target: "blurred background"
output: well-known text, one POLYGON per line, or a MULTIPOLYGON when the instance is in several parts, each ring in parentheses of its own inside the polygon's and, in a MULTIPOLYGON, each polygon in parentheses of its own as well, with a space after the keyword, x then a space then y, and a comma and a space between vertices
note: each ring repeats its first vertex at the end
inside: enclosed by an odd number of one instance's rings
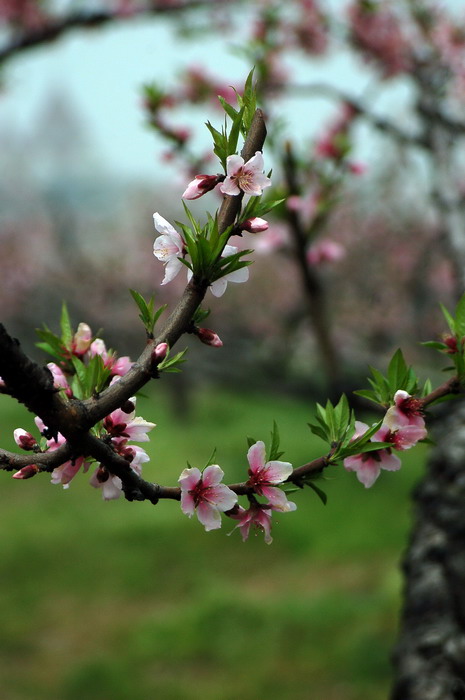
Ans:
MULTIPOLYGON (((273 545, 265 546, 261 534, 244 543, 228 521, 219 532, 208 533, 183 516, 177 504, 103 503, 81 474, 66 492, 43 477, 27 483, 1 479, 1 678, 6 700, 62 699, 137 700, 153 695, 168 700, 214 700, 274 698, 345 700, 380 700, 387 695, 390 675, 389 654, 395 638, 401 586, 398 563, 409 528, 409 493, 423 469, 424 449, 405 456, 399 474, 384 474, 369 493, 341 468, 328 474, 322 486, 329 496, 326 507, 312 493, 296 493, 297 512, 276 518, 273 545)), ((417 125, 415 82, 406 70, 386 75, 341 35, 357 30, 350 9, 363 3, 327 2, 315 16, 316 3, 220 3, 186 12, 167 2, 164 12, 136 12, 138 2, 0 3, 5 44, 76 12, 116 12, 119 18, 89 30, 75 30, 3 61, 0 101, 0 238, 2 321, 36 359, 46 361, 35 346, 35 329, 44 323, 57 332, 61 303, 66 300, 75 327, 83 320, 121 355, 136 357, 145 339, 128 287, 173 306, 183 287, 182 279, 162 288, 163 268, 152 255, 154 210, 172 222, 184 219, 180 196, 193 173, 185 146, 213 173, 219 164, 208 161, 207 118, 218 126, 223 117, 208 93, 188 92, 199 77, 218 90, 243 83, 252 66, 273 71, 263 96, 272 128, 264 165, 280 175, 279 147, 290 142, 300 158, 314 158, 315 145, 338 116, 344 95, 365 101, 375 113, 413 134, 417 125), (144 85, 156 86, 161 107, 169 109, 169 128, 148 102, 144 85), (310 17, 307 38, 286 44, 279 34, 296 37, 303 18, 310 17), (308 38, 319 17, 326 44, 308 38), (12 18, 12 7, 38 11, 12 18), (286 82, 306 89, 279 91, 286 82)), ((317 343, 295 262, 287 244, 286 213, 278 211, 266 238, 251 237, 242 244, 256 249, 248 285, 231 285, 222 299, 207 298, 211 313, 207 323, 224 340, 222 350, 201 346, 195 337, 180 340, 179 349, 190 347, 184 373, 164 376, 139 399, 137 413, 155 424, 145 478, 173 486, 187 461, 202 468, 214 448, 230 482, 243 479, 248 435, 267 441, 273 420, 278 421, 285 458, 296 466, 322 454, 326 448, 307 428, 315 400, 324 397, 332 378, 321 367, 317 343)), ((433 159, 367 121, 354 124, 347 153, 354 172, 340 181, 319 235, 337 245, 341 255, 315 263, 342 387, 361 388, 369 363, 383 369, 398 346, 424 376, 438 377, 442 362, 419 344, 443 331, 438 302, 451 306, 456 292, 453 256, 443 242, 441 219, 431 199, 433 159)), ((33 428, 32 416, 0 396, 2 448, 14 449, 13 428, 33 428)), ((199 216, 219 203, 213 192, 191 206, 199 216)), ((319 173, 318 188, 330 176, 319 173)))

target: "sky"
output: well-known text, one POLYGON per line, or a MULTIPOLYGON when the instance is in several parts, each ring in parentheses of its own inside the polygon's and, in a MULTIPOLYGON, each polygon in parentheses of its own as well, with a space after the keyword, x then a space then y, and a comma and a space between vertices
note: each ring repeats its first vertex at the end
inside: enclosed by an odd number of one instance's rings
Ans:
MULTIPOLYGON (((102 167, 126 178, 155 182, 163 177, 164 164, 160 158, 162 145, 144 123, 144 114, 141 108, 140 86, 154 80, 168 83, 187 64, 207 65, 212 73, 227 75, 231 80, 243 78, 251 68, 233 51, 229 50, 224 37, 190 42, 181 41, 173 32, 169 18, 144 18, 85 32, 75 32, 54 43, 21 55, 8 63, 3 76, 4 91, 0 96, 0 132, 13 124, 26 137, 33 129, 51 94, 64 94, 83 123, 102 167)), ((294 62, 291 67, 297 78, 307 82, 326 80, 358 95, 373 82, 372 76, 348 55, 340 53, 329 60, 302 63, 294 62)), ((291 133, 307 131, 310 123, 320 130, 325 117, 335 110, 326 98, 307 101, 296 99, 287 102, 286 118, 291 133)), ((197 114, 187 118, 203 123, 207 116, 197 114)), ((205 129, 205 146, 208 137, 205 129)))

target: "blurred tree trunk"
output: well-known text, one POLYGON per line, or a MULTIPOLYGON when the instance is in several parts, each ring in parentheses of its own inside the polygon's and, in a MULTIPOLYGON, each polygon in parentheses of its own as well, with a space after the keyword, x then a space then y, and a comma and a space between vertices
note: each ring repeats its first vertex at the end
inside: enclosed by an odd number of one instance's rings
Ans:
POLYGON ((405 578, 404 603, 398 640, 393 657, 395 677, 391 700, 465 700, 465 428, 465 403, 450 405, 451 410, 437 422, 435 433, 437 445, 432 452, 426 475, 414 492, 415 521, 410 543, 403 564, 405 578))

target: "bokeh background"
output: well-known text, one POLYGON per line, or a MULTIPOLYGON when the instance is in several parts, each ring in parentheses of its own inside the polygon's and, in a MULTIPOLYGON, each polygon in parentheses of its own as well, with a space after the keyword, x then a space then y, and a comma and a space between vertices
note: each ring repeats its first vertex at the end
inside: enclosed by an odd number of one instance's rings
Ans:
MULTIPOLYGON (((174 503, 104 503, 82 475, 65 491, 41 478, 19 483, 4 476, 0 491, 0 645, 0 678, 5 700, 63 699, 140 700, 153 696, 169 700, 273 699, 382 700, 390 684, 389 654, 394 642, 401 598, 400 557, 408 536, 411 489, 422 472, 425 449, 406 455, 399 474, 384 474, 370 492, 341 468, 330 472, 322 485, 329 498, 326 506, 308 492, 296 493, 297 512, 276 518, 273 545, 265 546, 261 534, 245 543, 227 521, 220 532, 205 533, 197 521, 189 521, 174 503)), ((92 31, 71 33, 58 41, 15 57, 3 66, 0 105, 0 240, 2 321, 36 359, 45 360, 35 347, 35 328, 44 323, 56 331, 62 302, 66 301, 75 325, 84 320, 122 355, 136 356, 145 339, 128 287, 156 296, 157 303, 175 303, 183 282, 160 288, 163 270, 152 255, 154 210, 172 221, 183 217, 180 197, 188 177, 147 122, 141 86, 156 80, 169 93, 187 66, 213 65, 230 82, 242 82, 251 68, 249 57, 238 51, 244 26, 253 21, 255 3, 245 3, 222 19, 226 30, 205 36, 207 16, 203 10, 175 20, 169 15, 125 19, 92 31)), ((143 474, 150 480, 173 485, 187 461, 202 468, 214 448, 230 482, 243 479, 248 435, 267 441, 273 420, 278 421, 285 458, 298 465, 322 454, 326 447, 306 427, 325 385, 292 260, 278 251, 256 252, 248 285, 230 285, 224 298, 210 301, 209 325, 224 339, 221 352, 184 338, 178 348, 189 347, 189 361, 181 375, 166 375, 138 399, 138 414, 157 424, 149 448, 151 459, 143 474)), ((321 270, 335 339, 344 361, 344 378, 350 387, 360 386, 368 362, 383 368, 399 344, 425 375, 438 376, 441 363, 417 343, 435 336, 443 328, 437 302, 451 303, 454 291, 451 261, 438 250, 439 225, 428 202, 429 179, 427 161, 361 125, 353 136, 353 157, 367 165, 364 175, 350 180, 328 225, 329 236, 344 248, 345 257, 321 270)), ((369 96, 378 111, 408 125, 412 96, 409 80, 401 76, 383 84, 374 68, 340 45, 328 55, 311 57, 289 52, 285 68, 296 80, 327 83, 338 90, 369 96)), ((276 100, 272 116, 303 151, 337 113, 334 101, 317 94, 276 100)), ((205 119, 222 120, 220 112, 203 104, 176 113, 179 127, 191 127, 198 152, 209 148, 205 119)), ((32 417, 5 397, 0 397, 2 447, 14 449, 13 428, 33 429, 32 417)), ((344 2, 329 5, 344 22, 344 2)), ((265 153, 267 167, 280 167, 265 153)), ((76 3, 56 3, 63 12, 76 3)), ((202 199, 192 209, 202 212, 202 199)))

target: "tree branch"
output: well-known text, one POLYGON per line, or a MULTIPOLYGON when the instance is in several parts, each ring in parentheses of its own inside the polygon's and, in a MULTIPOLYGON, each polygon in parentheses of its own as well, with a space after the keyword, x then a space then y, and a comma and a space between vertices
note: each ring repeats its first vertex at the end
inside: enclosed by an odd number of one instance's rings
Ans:
POLYGON ((74 12, 61 19, 52 19, 40 28, 26 31, 15 38, 0 51, 0 65, 20 53, 55 41, 72 31, 80 29, 94 29, 118 21, 126 21, 140 17, 154 15, 173 14, 203 7, 221 6, 229 4, 234 0, 176 0, 172 2, 161 1, 159 2, 152 1, 150 8, 134 9, 129 16, 109 10, 89 11, 82 11, 74 12))

